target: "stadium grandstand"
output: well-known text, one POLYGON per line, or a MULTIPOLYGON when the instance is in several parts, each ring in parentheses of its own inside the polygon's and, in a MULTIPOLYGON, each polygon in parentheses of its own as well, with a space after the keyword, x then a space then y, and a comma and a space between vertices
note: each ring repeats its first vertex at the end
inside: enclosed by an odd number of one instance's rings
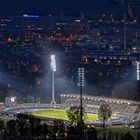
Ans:
MULTIPOLYGON (((83 106, 85 110, 86 113, 94 114, 98 114, 99 107, 103 104, 106 104, 110 105, 112 111, 112 115, 111 119, 106 122, 112 125, 116 125, 133 124, 138 121, 140 120, 140 109, 139 111, 140 106, 140 102, 130 100, 118 99, 106 97, 92 96, 83 95, 83 106)), ((70 107, 75 106, 80 106, 80 95, 76 94, 61 94, 61 102, 54 107, 53 108, 50 104, 44 103, 30 103, 14 104, 10 104, 10 106, 6 106, 5 104, 1 104, 1 113, 12 114, 14 114, 26 112, 30 112, 40 110, 47 110, 52 109, 65 110, 65 111, 69 109, 70 107)), ((94 120, 96 121, 89 122, 92 124, 103 123, 99 120, 94 120)))
MULTIPOLYGON (((134 114, 139 106, 140 106, 140 102, 138 102, 130 100, 118 99, 106 97, 90 96, 85 95, 84 97, 83 95, 83 105, 86 111, 89 112, 94 113, 98 113, 98 111, 99 107, 103 104, 109 104, 111 107, 113 114, 122 114, 127 115, 134 114)), ((79 106, 80 104, 80 96, 75 94, 61 94, 61 107, 66 108, 64 109, 68 109, 71 106, 79 106)))
MULTIPOLYGON (((110 105, 112 112, 112 118, 108 121, 109 125, 110 123, 113 124, 132 124, 140 120, 140 109, 139 111, 140 106, 140 102, 130 100, 118 99, 106 97, 92 96, 83 95, 83 106, 86 112, 96 114, 98 114, 99 107, 103 104, 107 104, 110 105)), ((80 104, 80 96, 75 94, 61 94, 61 108, 65 109, 66 110, 72 106, 79 106, 80 104)), ((101 123, 99 120, 97 121, 92 122, 94 123, 101 123)))

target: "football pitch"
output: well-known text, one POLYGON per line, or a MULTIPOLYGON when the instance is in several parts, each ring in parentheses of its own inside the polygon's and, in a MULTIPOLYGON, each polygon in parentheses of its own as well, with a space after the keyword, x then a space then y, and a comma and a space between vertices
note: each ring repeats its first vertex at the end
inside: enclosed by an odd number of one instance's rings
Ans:
MULTIPOLYGON (((68 120, 67 113, 66 115, 66 110, 55 110, 49 109, 51 110, 42 110, 34 111, 33 110, 32 115, 43 117, 45 117, 57 119, 68 120)), ((94 114, 90 114, 88 113, 85 120, 86 122, 90 122, 93 121, 98 120, 98 115, 94 114)))

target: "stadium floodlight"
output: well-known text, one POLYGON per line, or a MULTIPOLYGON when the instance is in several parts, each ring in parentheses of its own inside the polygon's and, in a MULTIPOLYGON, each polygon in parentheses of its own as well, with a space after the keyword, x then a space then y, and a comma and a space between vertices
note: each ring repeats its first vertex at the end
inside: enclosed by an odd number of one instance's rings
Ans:
POLYGON ((78 68, 78 85, 80 88, 80 123, 82 126, 84 122, 83 121, 83 104, 82 101, 83 103, 82 99, 83 89, 82 87, 84 86, 85 78, 85 68, 78 68))
POLYGON ((50 66, 51 64, 52 74, 52 100, 50 104, 51 106, 55 106, 56 105, 55 98, 55 79, 56 65, 56 60, 55 55, 51 55, 50 60, 51 58, 51 62, 50 66))
POLYGON ((78 71, 78 86, 82 87, 81 86, 83 87, 84 85, 85 79, 84 74, 85 76, 85 69, 83 68, 79 68, 78 71))
POLYGON ((54 71, 55 73, 56 69, 56 60, 55 55, 51 55, 51 67, 52 71, 54 71))
POLYGON ((137 77, 137 81, 139 81, 140 79, 140 62, 137 61, 136 63, 136 67, 137 77))

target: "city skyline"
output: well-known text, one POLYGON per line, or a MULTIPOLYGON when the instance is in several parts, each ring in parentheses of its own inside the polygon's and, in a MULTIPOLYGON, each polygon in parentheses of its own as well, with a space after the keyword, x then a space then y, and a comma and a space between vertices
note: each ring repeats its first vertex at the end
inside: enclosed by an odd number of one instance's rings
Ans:
MULTIPOLYGON (((32 0, 16 0, 14 1, 9 0, 5 1, 1 1, 0 8, 0 15, 16 15, 31 14, 35 14, 45 16, 49 14, 56 15, 63 14, 61 15, 80 16, 81 11, 82 12, 87 16, 91 16, 103 14, 112 14, 116 16, 122 16, 122 11, 123 11, 122 4, 121 0, 120 1, 118 0, 111 1, 107 0, 93 0, 95 1, 89 0, 85 1, 75 0, 77 1, 71 0, 47 0, 49 1, 43 0, 34 1, 32 0)), ((139 17, 140 16, 139 11, 139 7, 140 3, 139 0, 133 0, 135 1, 127 0, 125 2, 126 8, 128 8, 128 3, 131 6, 133 14, 137 17, 139 17)))

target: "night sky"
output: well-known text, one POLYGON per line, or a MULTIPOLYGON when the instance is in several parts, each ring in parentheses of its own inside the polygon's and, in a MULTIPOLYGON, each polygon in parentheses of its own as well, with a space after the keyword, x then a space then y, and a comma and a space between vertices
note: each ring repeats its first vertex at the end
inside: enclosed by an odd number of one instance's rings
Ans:
MULTIPOLYGON (((0 15, 14 15, 31 14, 46 15, 51 13, 52 14, 56 15, 62 13, 64 13, 64 15, 69 15, 76 16, 80 15, 80 12, 82 12, 86 15, 90 16, 94 16, 96 14, 100 14, 104 13, 109 14, 111 13, 116 15, 120 15, 121 7, 121 2, 118 1, 120 0, 1 0, 0 3, 0 15)), ((138 15, 139 8, 140 2, 139 0, 126 0, 129 1, 132 3, 132 7, 134 11, 134 14, 138 15)))

